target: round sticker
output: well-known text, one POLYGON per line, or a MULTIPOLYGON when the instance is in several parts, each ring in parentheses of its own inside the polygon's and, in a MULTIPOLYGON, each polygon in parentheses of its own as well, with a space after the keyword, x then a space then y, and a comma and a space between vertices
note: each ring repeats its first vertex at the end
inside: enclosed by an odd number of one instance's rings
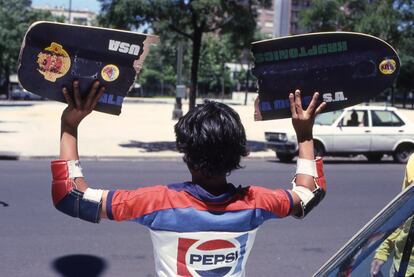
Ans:
POLYGON ((52 42, 49 47, 45 48, 42 52, 40 52, 37 56, 38 71, 43 75, 45 79, 51 82, 55 82, 57 78, 64 76, 68 71, 71 65, 71 60, 67 52, 63 49, 62 45, 58 44, 59 43, 52 42))
POLYGON ((101 72, 101 75, 104 80, 108 82, 110 82, 114 81, 118 78, 119 74, 119 70, 118 67, 112 64, 111 64, 104 66, 101 72))
POLYGON ((386 59, 381 62, 379 66, 379 70, 380 70, 382 74, 389 75, 394 73, 396 69, 396 62, 392 59, 386 59))

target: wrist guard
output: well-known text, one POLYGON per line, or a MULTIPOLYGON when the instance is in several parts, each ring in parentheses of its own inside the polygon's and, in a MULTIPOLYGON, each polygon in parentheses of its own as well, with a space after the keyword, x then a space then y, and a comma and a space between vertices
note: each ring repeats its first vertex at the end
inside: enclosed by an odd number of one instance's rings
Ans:
POLYGON ((51 162, 51 168, 53 180, 52 183, 52 197, 54 205, 58 210, 70 216, 79 218, 90 222, 97 223, 100 221, 100 214, 102 203, 102 198, 103 190, 96 190, 88 188, 85 192, 82 192, 77 189, 74 179, 78 177, 83 177, 79 161, 56 160, 51 162))
POLYGON ((297 186, 295 182, 296 176, 292 182, 293 186, 292 191, 296 193, 300 199, 300 212, 292 216, 299 218, 303 218, 316 206, 321 202, 325 195, 326 191, 326 182, 323 170, 323 163, 321 158, 318 158, 314 161, 298 159, 298 163, 297 170, 296 174, 306 174, 314 177, 315 183, 315 189, 311 190, 305 187, 301 186, 297 186))

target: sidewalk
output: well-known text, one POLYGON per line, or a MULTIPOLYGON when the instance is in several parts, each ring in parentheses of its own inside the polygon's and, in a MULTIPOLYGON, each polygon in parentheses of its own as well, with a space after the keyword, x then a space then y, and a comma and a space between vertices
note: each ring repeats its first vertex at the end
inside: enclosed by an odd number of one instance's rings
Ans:
MULTIPOLYGON (((79 133, 79 149, 82 159, 98 159, 135 158, 157 157, 162 158, 177 158, 183 156, 175 150, 175 137, 173 127, 177 120, 172 120, 172 113, 174 105, 174 99, 157 98, 153 99, 130 98, 123 104, 121 116, 116 116, 95 112, 88 116, 80 126, 79 133)), ((11 102, 5 101, 0 103, 0 158, 12 158, 17 156, 21 159, 40 158, 56 158, 59 153, 60 116, 65 104, 53 101, 11 102)), ((264 132, 279 127, 291 126, 289 119, 275 121, 253 122, 253 105, 246 106, 234 103, 226 102, 239 113, 246 130, 247 138, 251 147, 250 157, 260 158, 267 157, 275 157, 274 151, 264 149, 264 132)), ((184 100, 183 107, 185 113, 188 109, 188 102, 184 100)))
MULTIPOLYGON (((115 116, 97 112, 92 113, 79 127, 79 149, 82 159, 102 159, 147 158, 151 157, 162 158, 179 158, 183 156, 175 150, 175 137, 173 127, 177 121, 172 119, 172 113, 175 99, 153 98, 149 99, 139 98, 127 98, 122 108, 121 116, 115 116)), ((66 105, 54 101, 26 102, 18 101, 14 102, 6 101, 0 101, 0 159, 12 159, 55 158, 59 155, 60 116, 66 105)), ((253 105, 245 106, 238 102, 224 101, 238 112, 245 127, 249 147, 251 151, 250 158, 275 158, 275 153, 270 150, 266 150, 264 144, 264 132, 282 128, 291 128, 290 119, 257 122, 253 121, 253 105)), ((414 122, 414 110, 400 110, 408 119, 414 122)), ((184 112, 188 111, 188 102, 184 100, 183 105, 184 112)))

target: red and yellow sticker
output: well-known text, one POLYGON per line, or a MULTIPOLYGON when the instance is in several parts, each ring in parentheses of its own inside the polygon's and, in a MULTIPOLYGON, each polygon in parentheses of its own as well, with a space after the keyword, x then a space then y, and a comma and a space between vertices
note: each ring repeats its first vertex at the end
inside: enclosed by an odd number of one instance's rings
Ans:
POLYGON ((393 74, 395 72, 396 68, 396 62, 392 59, 384 59, 379 65, 379 70, 380 70, 382 74, 387 75, 393 74))
POLYGON ((37 56, 38 71, 43 75, 45 79, 51 82, 55 82, 59 78, 65 75, 69 71, 71 64, 71 60, 67 52, 63 49, 62 45, 58 44, 59 43, 52 42, 49 47, 45 48, 42 52, 40 52, 37 56))
POLYGON ((109 65, 104 66, 102 70, 101 71, 101 75, 104 80, 108 82, 110 82, 115 81, 118 77, 120 72, 118 67, 112 64, 107 64, 109 65))

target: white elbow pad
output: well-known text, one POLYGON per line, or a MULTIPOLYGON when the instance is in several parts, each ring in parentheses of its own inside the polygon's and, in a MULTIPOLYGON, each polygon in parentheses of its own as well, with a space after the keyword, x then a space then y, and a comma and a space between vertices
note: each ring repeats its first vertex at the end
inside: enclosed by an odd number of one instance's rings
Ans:
POLYGON ((309 189, 303 186, 297 186, 294 179, 294 181, 292 181, 293 185, 293 187, 292 191, 296 193, 300 199, 300 212, 296 214, 293 215, 294 217, 299 218, 303 218, 316 206, 321 202, 325 195, 325 191, 315 183, 316 188, 312 191, 309 189))
POLYGON ((295 192, 300 199, 300 212, 292 216, 299 218, 303 218, 316 206, 321 202, 325 195, 326 188, 325 179, 323 173, 323 165, 321 159, 314 160, 298 159, 297 164, 296 174, 303 174, 308 175, 313 177, 315 181, 315 188, 313 191, 304 186, 296 185, 296 175, 292 182, 293 186, 292 191, 295 192))

